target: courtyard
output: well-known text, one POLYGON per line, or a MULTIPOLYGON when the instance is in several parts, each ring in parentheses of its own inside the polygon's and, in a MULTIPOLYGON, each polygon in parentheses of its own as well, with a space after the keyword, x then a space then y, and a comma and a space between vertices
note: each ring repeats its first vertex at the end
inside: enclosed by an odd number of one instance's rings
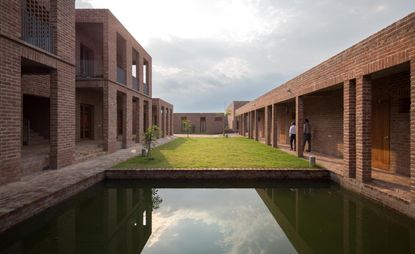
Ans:
POLYGON ((188 138, 179 137, 173 141, 152 150, 151 155, 152 159, 140 156, 135 157, 119 164, 114 167, 118 168, 308 168, 309 166, 306 160, 295 156, 243 137, 222 138, 196 138, 192 137, 188 138))

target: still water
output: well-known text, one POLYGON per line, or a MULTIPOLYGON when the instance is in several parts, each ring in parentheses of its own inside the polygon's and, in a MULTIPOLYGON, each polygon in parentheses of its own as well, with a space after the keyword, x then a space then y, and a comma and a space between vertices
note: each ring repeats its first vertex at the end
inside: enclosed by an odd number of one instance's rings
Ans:
POLYGON ((280 184, 250 183, 244 186, 233 186, 226 184, 213 184, 202 188, 197 184, 176 184, 172 185, 133 183, 115 183, 106 182, 95 186, 63 203, 19 225, 0 237, 0 253, 69 253, 73 254, 134 253, 311 253, 410 253, 415 250, 415 225, 413 221, 332 184, 280 184))

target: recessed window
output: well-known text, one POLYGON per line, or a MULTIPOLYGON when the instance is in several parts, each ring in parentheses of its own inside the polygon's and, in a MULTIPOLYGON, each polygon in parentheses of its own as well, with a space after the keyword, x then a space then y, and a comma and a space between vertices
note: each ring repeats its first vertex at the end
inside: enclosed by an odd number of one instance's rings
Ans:
POLYGON ((221 121, 222 121, 222 117, 215 117, 214 121, 218 121, 216 122, 221 121))

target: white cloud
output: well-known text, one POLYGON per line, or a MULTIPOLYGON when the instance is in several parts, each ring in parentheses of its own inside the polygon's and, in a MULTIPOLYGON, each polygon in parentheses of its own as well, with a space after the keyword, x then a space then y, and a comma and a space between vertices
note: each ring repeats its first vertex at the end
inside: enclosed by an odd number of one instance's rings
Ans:
POLYGON ((249 70, 250 70, 248 61, 235 57, 229 57, 231 58, 227 58, 220 62, 215 65, 212 70, 212 73, 215 74, 217 73, 224 76, 229 79, 240 79, 245 77, 249 74, 249 70))
POLYGON ((109 8, 134 36, 152 55, 154 67, 153 82, 154 96, 163 98, 174 104, 176 112, 191 111, 223 111, 224 105, 233 100, 248 100, 256 97, 312 67, 340 51, 345 49, 415 10, 415 1, 401 0, 340 0, 336 1, 320 0, 311 1, 305 0, 288 1, 284 0, 156 0, 77 0, 77 6, 88 6, 92 4, 94 8, 109 8))

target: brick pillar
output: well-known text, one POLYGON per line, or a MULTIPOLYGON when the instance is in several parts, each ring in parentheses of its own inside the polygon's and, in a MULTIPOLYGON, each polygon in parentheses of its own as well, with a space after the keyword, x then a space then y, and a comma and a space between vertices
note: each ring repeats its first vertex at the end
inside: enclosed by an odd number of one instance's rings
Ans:
POLYGON ((50 167, 55 169, 72 164, 74 158, 75 140, 75 79, 75 68, 66 65, 58 62, 57 69, 51 73, 50 90, 50 167))
POLYGON ((343 176, 349 178, 356 178, 356 85, 354 80, 350 81, 345 81, 343 89, 343 106, 344 110, 343 119, 343 148, 344 152, 343 153, 344 169, 343 176))
POLYGON ((116 150, 117 122, 117 92, 115 88, 111 84, 107 82, 103 88, 103 134, 104 150, 110 153, 114 152, 116 150))
POLYGON ((248 123, 247 121, 248 129, 248 138, 252 138, 251 132, 252 126, 252 117, 251 112, 248 112, 248 123))
MULTIPOLYGON (((0 71, 1 75, 0 82, 0 115, 2 119, 0 122, 0 184, 17 180, 20 175, 20 170, 21 148, 22 142, 21 138, 22 124, 22 112, 21 75, 21 65, 20 48, 10 41, 0 36, 1 53, 0 58, 0 71)), ((7 29, 14 29, 14 27, 7 25, 7 29)), ((10 19, 10 22, 16 22, 15 19, 10 19)), ((8 5, 12 3, 9 0, 8 5)), ((0 21, 4 21, 1 17, 0 21)))
POLYGON ((172 136, 174 134, 173 119, 173 107, 170 111, 170 123, 169 121, 170 127, 170 135, 172 136))
POLYGON ((165 108, 163 108, 163 137, 167 136, 166 135, 167 129, 167 117, 166 113, 167 109, 165 108))
POLYGON ((410 90, 411 98, 410 121, 410 174, 411 179, 410 181, 411 201, 411 205, 414 210, 415 210, 415 59, 413 59, 410 63, 410 90))
POLYGON ((277 120, 277 106, 278 105, 274 104, 272 106, 272 119, 271 123, 272 133, 271 138, 272 136, 272 146, 274 147, 278 147, 278 137, 277 120))
POLYGON ((169 110, 170 109, 166 108, 166 132, 165 136, 168 136, 169 134, 169 110))
POLYGON ((136 102, 135 105, 136 109, 135 110, 136 114, 135 118, 136 132, 136 137, 135 142, 138 143, 141 141, 140 138, 139 129, 140 131, 140 113, 139 100, 140 99, 136 98, 136 102))
POLYGON ((254 110, 254 115, 253 113, 254 117, 254 138, 257 142, 259 137, 258 133, 259 135, 258 126, 258 111, 256 110, 254 110))
POLYGON ((131 146, 132 138, 132 96, 127 94, 126 93, 123 97, 123 136, 122 140, 123 144, 123 148, 127 148, 131 146))
POLYGON ((356 177, 357 181, 362 182, 370 182, 371 178, 371 110, 372 102, 371 82, 368 77, 359 77, 356 81, 356 177))
POLYGON ((304 111, 303 98, 298 96, 296 98, 296 134, 297 132, 296 139, 296 146, 297 156, 299 157, 303 157, 303 133, 304 115, 304 111))
POLYGON ((264 123, 265 135, 265 143, 266 145, 270 145, 270 130, 269 126, 270 122, 269 111, 269 107, 267 106, 265 106, 264 111, 265 119, 264 123))
POLYGON ((245 127, 246 129, 245 124, 245 114, 242 114, 241 117, 241 135, 244 136, 245 136, 245 127))
POLYGON ((148 123, 146 127, 146 129, 151 127, 152 125, 151 121, 152 111, 152 101, 150 100, 149 102, 148 100, 147 116, 147 123, 148 123))

